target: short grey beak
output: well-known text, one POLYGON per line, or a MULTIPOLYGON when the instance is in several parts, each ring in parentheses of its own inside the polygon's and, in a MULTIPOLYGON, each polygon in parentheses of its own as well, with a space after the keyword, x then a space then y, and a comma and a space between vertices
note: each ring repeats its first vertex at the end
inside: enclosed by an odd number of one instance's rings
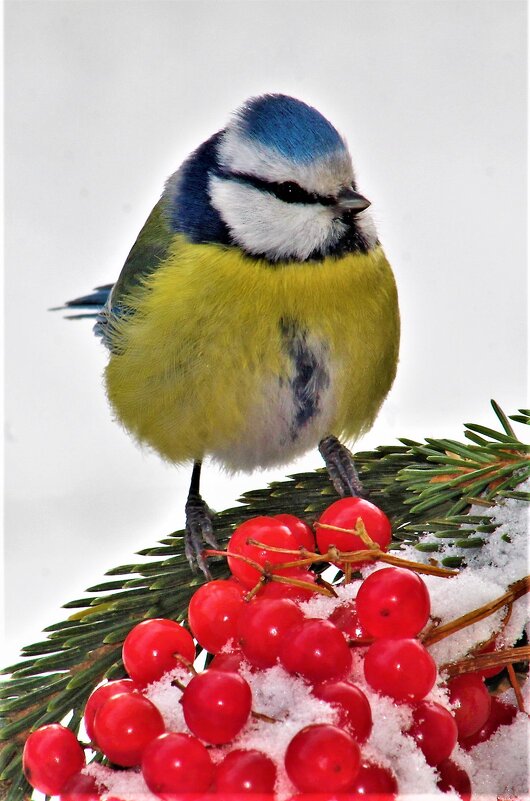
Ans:
POLYGON ((371 202, 351 188, 344 188, 339 193, 337 199, 337 205, 340 210, 345 211, 351 210, 357 212, 363 211, 371 205, 371 202))

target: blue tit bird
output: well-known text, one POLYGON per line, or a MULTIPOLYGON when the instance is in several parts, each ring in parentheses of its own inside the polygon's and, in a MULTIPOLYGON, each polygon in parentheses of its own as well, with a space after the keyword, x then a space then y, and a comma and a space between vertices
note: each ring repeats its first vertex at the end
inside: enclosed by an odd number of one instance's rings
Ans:
POLYGON ((339 494, 358 494, 359 486, 350 451, 339 440, 352 440, 369 429, 395 377, 399 343, 399 312, 395 281, 368 210, 370 202, 358 192, 351 158, 345 141, 332 124, 312 106, 280 93, 250 98, 232 116, 226 126, 201 144, 169 179, 128 256, 117 282, 66 305, 97 308, 95 331, 110 351, 105 380, 108 398, 118 420, 137 441, 154 449, 168 462, 194 464, 186 510, 186 554, 207 571, 201 552, 204 540, 214 545, 212 514, 199 492, 201 463, 207 456, 231 472, 282 465, 318 446, 339 494))

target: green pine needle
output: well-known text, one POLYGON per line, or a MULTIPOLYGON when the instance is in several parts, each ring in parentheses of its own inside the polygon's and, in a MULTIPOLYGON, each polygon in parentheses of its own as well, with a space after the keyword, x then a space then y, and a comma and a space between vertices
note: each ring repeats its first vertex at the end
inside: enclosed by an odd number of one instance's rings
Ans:
MULTIPOLYGON (((86 595, 63 606, 73 613, 65 620, 46 627, 47 639, 23 648, 22 660, 1 671, 11 676, 0 688, 0 713, 3 719, 0 734, 0 780, 6 801, 27 800, 32 792, 21 772, 21 752, 30 730, 49 722, 58 722, 70 716, 69 726, 76 732, 88 694, 100 680, 125 676, 120 650, 128 630, 143 619, 158 616, 184 621, 190 597, 205 579, 191 573, 184 555, 182 530, 139 552, 139 559, 107 571, 108 579, 91 586, 86 595)), ((418 550, 435 554, 447 543, 462 549, 462 556, 442 556, 440 562, 444 567, 458 568, 465 564, 465 550, 480 548, 494 528, 487 511, 499 497, 530 501, 530 494, 517 488, 530 476, 529 447, 516 436, 510 421, 530 425, 530 410, 523 409, 508 418, 493 400, 493 409, 502 430, 469 423, 464 433, 467 442, 429 438, 423 443, 403 438, 397 444, 355 454, 356 465, 367 497, 386 512, 393 524, 394 538, 390 548, 398 551, 403 543, 414 544, 418 550), (467 514, 472 503, 481 504, 481 514, 467 514)), ((219 512, 214 523, 216 536, 222 548, 237 525, 254 516, 288 512, 312 521, 338 497, 324 469, 296 475, 244 495, 239 506, 219 512)), ((211 562, 212 577, 221 579, 229 574, 225 559, 211 562)))

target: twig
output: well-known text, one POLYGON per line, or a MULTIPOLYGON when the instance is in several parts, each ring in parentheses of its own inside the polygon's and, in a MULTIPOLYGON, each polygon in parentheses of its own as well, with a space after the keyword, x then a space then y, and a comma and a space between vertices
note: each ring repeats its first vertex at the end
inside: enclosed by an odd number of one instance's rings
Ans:
POLYGON ((479 621, 491 615, 507 604, 511 604, 520 597, 530 591, 530 576, 527 576, 513 583, 510 587, 508 591, 498 598, 466 614, 443 625, 430 630, 424 635, 423 639, 424 645, 431 645, 458 631, 479 621))

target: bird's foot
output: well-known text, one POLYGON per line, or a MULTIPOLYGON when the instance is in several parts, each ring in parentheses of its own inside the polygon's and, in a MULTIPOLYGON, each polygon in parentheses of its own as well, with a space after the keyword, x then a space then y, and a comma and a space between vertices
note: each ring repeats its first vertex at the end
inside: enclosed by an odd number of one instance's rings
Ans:
POLYGON ((331 480, 337 492, 341 497, 350 496, 363 496, 363 488, 359 478, 355 467, 352 453, 334 436, 328 436, 319 443, 319 450, 323 458, 331 480))
POLYGON ((185 554, 190 566, 195 573, 198 567, 210 581, 211 575, 203 552, 205 543, 217 550, 218 544, 213 531, 213 513, 199 494, 189 494, 185 508, 186 517, 185 534, 185 554))

